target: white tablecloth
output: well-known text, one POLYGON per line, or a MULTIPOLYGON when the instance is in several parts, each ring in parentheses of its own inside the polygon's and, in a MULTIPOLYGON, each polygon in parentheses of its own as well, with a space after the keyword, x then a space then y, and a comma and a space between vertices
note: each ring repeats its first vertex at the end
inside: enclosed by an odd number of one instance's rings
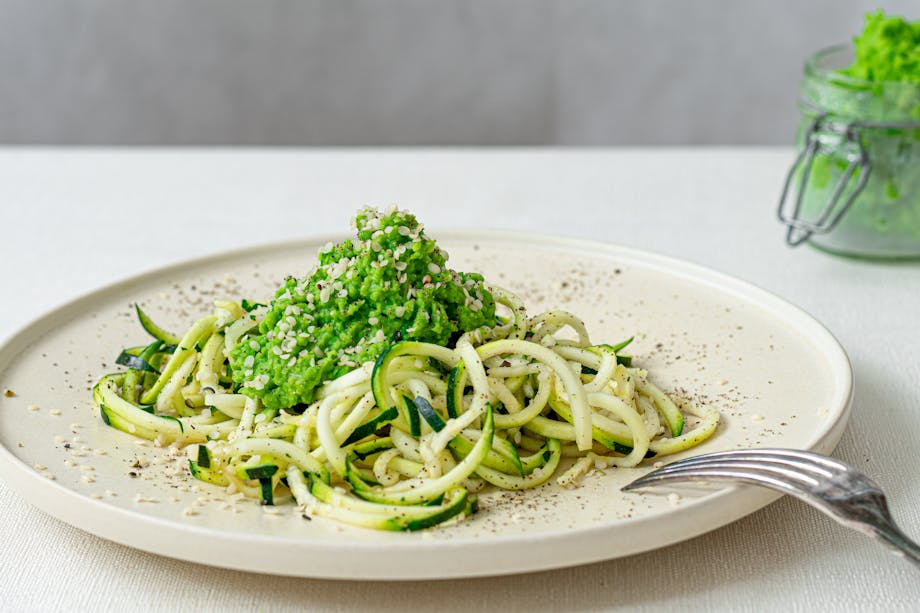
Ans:
MULTIPOLYGON (((722 149, 672 150, 338 150, 0 150, 0 338, 56 304, 118 278, 202 254, 311 234, 340 233, 358 205, 397 203, 418 213, 429 228, 498 228, 556 233, 620 243, 685 258, 753 282, 803 307, 828 326, 848 350, 856 372, 857 391, 853 417, 836 454, 870 473, 888 492, 893 513, 908 532, 920 538, 920 384, 920 265, 884 264, 833 258, 808 248, 787 249, 773 212, 781 180, 793 156, 790 149, 722 149)), ((185 610, 472 611, 652 609, 671 606, 734 610, 794 609, 907 610, 920 604, 920 573, 865 537, 842 528, 802 503, 786 498, 738 522, 685 543, 633 557, 564 570, 509 577, 424 583, 357 583, 271 577, 210 568, 151 555, 102 540, 48 517, 0 482, 0 608, 7 610, 185 610)))

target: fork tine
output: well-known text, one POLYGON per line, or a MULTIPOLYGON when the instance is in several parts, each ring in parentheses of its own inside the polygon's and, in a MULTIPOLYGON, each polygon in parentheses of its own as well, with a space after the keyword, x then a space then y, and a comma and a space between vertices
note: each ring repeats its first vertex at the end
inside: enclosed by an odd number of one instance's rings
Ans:
POLYGON ((659 470, 666 472, 674 468, 709 466, 715 463, 736 462, 747 462, 765 466, 769 465, 782 466, 800 472, 819 475, 825 478, 831 478, 847 468, 830 467, 823 463, 812 462, 809 458, 804 458, 783 454, 775 454, 752 451, 747 453, 717 454, 710 454, 689 458, 671 463, 659 470))
POLYGON ((699 465, 666 467, 661 470, 663 474, 669 474, 673 471, 690 472, 706 468, 725 469, 737 468, 751 473, 776 475, 776 476, 812 484, 823 478, 823 474, 816 474, 801 470, 799 466, 786 464, 760 461, 732 460, 707 463, 706 465, 699 465))
POLYGON ((741 482, 763 486, 798 497, 808 496, 807 491, 798 487, 797 484, 777 475, 766 472, 760 472, 733 465, 726 466, 718 466, 680 469, 662 475, 658 470, 623 486, 622 491, 629 491, 655 485, 673 482, 685 482, 693 479, 741 482))
POLYGON ((848 470, 850 467, 844 463, 828 457, 804 451, 789 449, 774 449, 753 449, 731 450, 690 457, 678 461, 672 464, 694 464, 700 462, 706 462, 717 459, 751 459, 776 460, 781 459, 796 460, 811 466, 816 465, 835 470, 848 470))
POLYGON ((737 460, 717 460, 689 465, 678 462, 648 474, 623 487, 624 492, 667 482, 709 479, 720 480, 732 479, 766 486, 802 498, 820 500, 815 491, 820 482, 814 475, 801 471, 798 466, 790 465, 757 463, 737 460))

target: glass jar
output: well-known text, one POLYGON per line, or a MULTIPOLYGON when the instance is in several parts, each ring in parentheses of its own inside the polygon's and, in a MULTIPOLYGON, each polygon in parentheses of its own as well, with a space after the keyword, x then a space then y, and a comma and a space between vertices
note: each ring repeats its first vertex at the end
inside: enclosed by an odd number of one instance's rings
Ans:
POLYGON ((844 255, 880 258, 920 258, 920 85, 896 82, 876 83, 850 77, 837 71, 853 62, 853 48, 847 44, 821 50, 807 61, 800 91, 800 121, 797 138, 799 154, 787 177, 779 209, 779 217, 787 226, 787 243, 796 245, 806 242, 821 249, 844 255))

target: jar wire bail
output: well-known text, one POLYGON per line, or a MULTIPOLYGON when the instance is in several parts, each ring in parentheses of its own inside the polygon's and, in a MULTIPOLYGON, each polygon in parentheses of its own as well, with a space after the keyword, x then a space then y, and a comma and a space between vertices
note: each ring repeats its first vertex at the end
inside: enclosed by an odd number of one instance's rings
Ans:
POLYGON ((806 131, 801 148, 786 177, 777 210, 778 219, 787 227, 786 238, 787 244, 794 247, 803 243, 815 234, 825 234, 834 229, 866 186, 872 169, 872 162, 860 134, 863 129, 903 130, 920 129, 920 122, 912 121, 885 122, 871 121, 843 121, 834 117, 826 110, 801 98, 798 102, 815 114, 806 131), (815 157, 823 149, 846 161, 847 165, 833 189, 827 202, 814 219, 808 220, 802 218, 802 205, 811 176, 815 157), (801 169, 801 177, 796 187, 794 197, 790 198, 793 181, 801 169), (854 177, 858 177, 856 183, 846 192, 854 177))
POLYGON ((807 129, 802 147, 786 177, 777 210, 778 219, 787 227, 786 238, 787 244, 794 247, 806 242, 812 235, 830 232, 851 207, 856 198, 866 185, 872 168, 870 159, 858 134, 859 123, 842 123, 831 121, 827 112, 820 111, 814 118, 807 129), (822 145, 820 136, 825 133, 836 135, 847 149, 845 157, 848 163, 836 184, 829 199, 815 219, 809 220, 801 218, 801 210, 816 154, 820 152, 822 145), (801 168, 801 178, 795 190, 794 198, 789 198, 793 180, 801 168), (857 182, 843 200, 842 198, 854 175, 858 176, 857 182))

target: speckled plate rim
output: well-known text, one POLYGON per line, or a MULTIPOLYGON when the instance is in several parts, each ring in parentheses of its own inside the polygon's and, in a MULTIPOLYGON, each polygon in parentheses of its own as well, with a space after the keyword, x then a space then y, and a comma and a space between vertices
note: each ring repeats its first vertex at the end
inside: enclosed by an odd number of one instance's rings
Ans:
MULTIPOLYGON (((521 573, 577 565, 636 554, 687 540, 738 520, 781 497, 767 490, 743 486, 731 486, 686 502, 668 512, 668 519, 641 517, 617 520, 603 525, 533 536, 519 535, 464 538, 449 541, 419 540, 368 542, 345 541, 334 543, 220 531, 197 525, 161 519, 94 500, 40 476, 4 446, 0 444, 0 477, 31 504, 60 520, 103 538, 155 554, 214 566, 261 573, 334 579, 393 580, 443 579, 521 573), (304 563, 304 559, 321 560, 322 564, 304 563)), ((758 286, 699 265, 643 250, 594 241, 532 233, 478 230, 437 232, 439 240, 447 241, 535 245, 577 254, 606 257, 676 276, 692 283, 708 286, 771 312, 804 336, 826 359, 836 385, 834 398, 828 400, 828 418, 802 448, 829 454, 841 438, 849 417, 854 395, 853 371, 843 347, 821 323, 799 308, 758 286)), ((189 260, 148 271, 94 290, 45 313, 0 343, 0 373, 31 340, 52 331, 60 322, 117 293, 190 268, 242 257, 257 257, 296 248, 311 250, 329 241, 342 240, 341 234, 286 241, 228 251, 189 260)))

